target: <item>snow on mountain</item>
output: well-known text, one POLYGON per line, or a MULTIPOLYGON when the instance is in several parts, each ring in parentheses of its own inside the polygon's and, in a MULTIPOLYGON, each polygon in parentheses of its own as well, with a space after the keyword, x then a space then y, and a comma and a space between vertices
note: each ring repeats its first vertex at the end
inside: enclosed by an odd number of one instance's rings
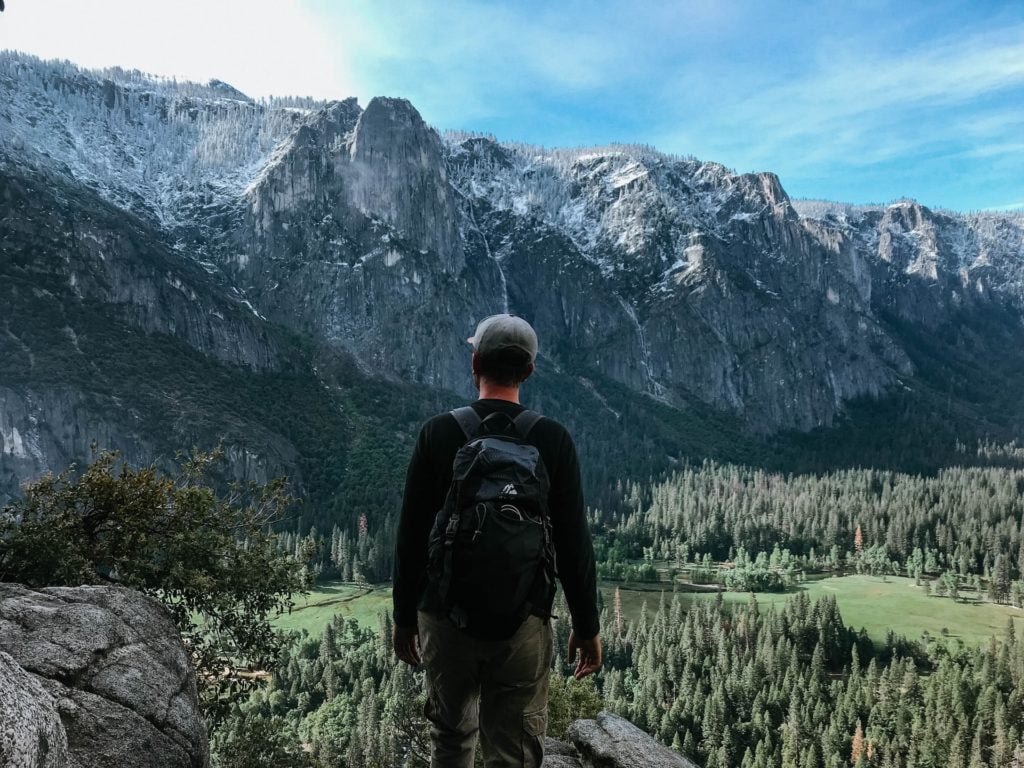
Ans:
POLYGON ((153 218, 165 228, 188 222, 199 211, 236 200, 266 162, 275 146, 319 103, 300 101, 256 103, 225 83, 214 81, 208 86, 170 81, 119 69, 91 72, 66 62, 43 62, 31 56, 7 52, 0 54, 0 121, 0 161, 29 165, 91 186, 117 206, 153 218))
POLYGON ((606 272, 624 265, 607 253, 609 248, 630 257, 656 249, 655 258, 668 266, 674 263, 688 244, 688 232, 695 228, 716 229, 715 218, 733 190, 722 187, 729 175, 724 166, 666 154, 642 145, 617 145, 580 149, 550 149, 521 144, 498 144, 489 138, 456 132, 446 133, 453 183, 469 196, 482 199, 497 209, 537 218, 567 234, 582 251, 597 258, 606 272), (667 242, 657 243, 666 234, 667 242))
POLYGON ((873 206, 789 199, 774 173, 738 174, 716 163, 662 153, 642 144, 574 149, 551 149, 513 143, 499 143, 489 137, 449 131, 446 137, 452 181, 464 194, 496 208, 541 221, 567 234, 579 249, 609 273, 641 267, 667 278, 690 267, 694 236, 711 236, 728 240, 736 236, 736 223, 750 222, 771 211, 805 220, 812 236, 827 239, 839 234, 851 240, 864 257, 891 262, 902 258, 905 273, 936 281, 941 274, 956 275, 963 284, 974 283, 977 290, 995 290, 1024 304, 1024 214, 983 212, 967 214, 928 209, 910 200, 873 206))
POLYGON ((963 285, 978 293, 996 291, 1024 307, 1024 212, 980 212, 963 213, 939 209, 929 209, 911 200, 900 200, 887 205, 853 205, 826 201, 794 200, 792 205, 802 217, 851 238, 865 252, 892 263, 894 257, 905 273, 935 281, 942 272, 957 276, 963 285))

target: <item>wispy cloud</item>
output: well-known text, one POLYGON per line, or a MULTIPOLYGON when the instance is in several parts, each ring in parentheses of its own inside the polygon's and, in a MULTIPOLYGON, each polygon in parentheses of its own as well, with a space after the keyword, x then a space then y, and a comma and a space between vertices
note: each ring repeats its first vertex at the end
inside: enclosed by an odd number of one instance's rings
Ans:
MULTIPOLYGON (((957 40, 931 41, 920 49, 883 55, 860 53, 849 47, 820 51, 818 67, 801 76, 746 95, 742 100, 726 103, 711 118, 702 137, 711 151, 728 152, 741 165, 759 167, 783 157, 798 158, 789 168, 818 164, 826 154, 853 164, 880 162, 927 145, 939 144, 968 132, 998 140, 1015 127, 1020 112, 987 114, 982 125, 972 126, 972 116, 955 113, 952 120, 943 112, 1000 92, 1024 88, 1024 25, 1007 30, 957 40), (755 130, 721 130, 728 126, 756 126, 755 130), (793 153, 794 145, 801 145, 806 151, 793 153)), ((673 144, 671 132, 664 139, 673 144)))

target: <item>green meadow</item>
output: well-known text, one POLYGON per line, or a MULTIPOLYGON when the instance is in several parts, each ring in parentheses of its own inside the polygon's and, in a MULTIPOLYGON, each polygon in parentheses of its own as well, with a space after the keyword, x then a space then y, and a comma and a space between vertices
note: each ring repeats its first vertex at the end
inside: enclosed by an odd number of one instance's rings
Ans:
POLYGON ((355 585, 350 583, 328 582, 316 586, 308 595, 293 598, 291 612, 277 617, 272 624, 279 629, 289 631, 307 630, 311 636, 319 636, 333 616, 339 614, 364 626, 376 626, 380 614, 391 610, 391 585, 355 585))
MULTIPOLYGON (((1013 618, 1019 632, 1024 632, 1024 611, 982 600, 968 590, 957 603, 946 597, 929 596, 909 578, 849 575, 809 581, 786 593, 758 593, 756 598, 762 606, 781 604, 798 591, 805 591, 813 599, 827 594, 836 598, 845 623, 857 630, 864 628, 873 640, 883 643, 889 630, 912 639, 920 639, 925 632, 935 638, 945 637, 962 640, 965 644, 976 645, 1004 635, 1009 617, 1013 618)), ((391 611, 391 590, 389 585, 355 585, 347 583, 323 583, 308 595, 295 597, 291 613, 276 618, 274 625, 283 630, 304 630, 318 636, 332 616, 340 614, 365 626, 376 626, 381 613, 391 611)), ((670 584, 633 584, 620 585, 624 613, 629 619, 637 620, 645 602, 652 611, 657 607, 662 591, 671 599, 670 584)), ((679 595, 687 606, 701 600, 716 599, 716 591, 691 592, 681 585, 679 595)), ((601 587, 604 604, 611 608, 616 583, 606 581, 601 587)), ((750 593, 722 592, 725 602, 749 601, 750 593)))
MULTIPOLYGON (((889 577, 884 581, 878 576, 849 575, 809 581, 786 593, 759 593, 755 597, 762 606, 781 604, 798 591, 805 591, 812 600, 825 595, 835 596, 845 623, 857 630, 864 628, 873 640, 884 643, 888 629, 910 639, 920 639, 926 631, 933 637, 947 636, 973 646, 986 642, 993 636, 1005 635, 1008 619, 1013 617, 1018 633, 1024 631, 1024 611, 982 600, 972 592, 965 591, 960 601, 926 595, 922 587, 916 587, 912 578, 889 577)), ((646 584, 620 585, 624 615, 632 619, 637 618, 645 601, 652 611, 657 607, 661 592, 672 585, 646 584)), ((679 593, 687 605, 699 600, 715 599, 717 592, 684 592, 679 593)), ((725 602, 749 601, 750 593, 722 592, 725 602)), ((612 606, 615 583, 605 583, 602 587, 605 606, 612 606)))

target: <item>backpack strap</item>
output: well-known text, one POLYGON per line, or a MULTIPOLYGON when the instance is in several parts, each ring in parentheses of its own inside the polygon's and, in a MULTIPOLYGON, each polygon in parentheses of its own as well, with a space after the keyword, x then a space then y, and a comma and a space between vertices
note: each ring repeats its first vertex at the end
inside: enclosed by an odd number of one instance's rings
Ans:
POLYGON ((456 420, 465 435, 467 441, 472 439, 478 434, 481 423, 481 418, 472 406, 466 406, 452 410, 450 413, 456 420))
POLYGON ((533 428, 544 416, 534 411, 526 409, 517 415, 513 421, 515 428, 523 439, 526 439, 533 428))

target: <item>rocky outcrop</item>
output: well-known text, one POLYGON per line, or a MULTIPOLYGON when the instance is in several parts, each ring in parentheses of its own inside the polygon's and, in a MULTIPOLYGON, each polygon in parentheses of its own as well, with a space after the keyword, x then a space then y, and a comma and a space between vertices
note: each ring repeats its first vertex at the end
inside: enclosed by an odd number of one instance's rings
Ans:
POLYGON ((109 587, 50 588, 35 590, 12 584, 0 584, 0 670, 8 659, 17 666, 14 679, 27 680, 28 699, 17 700, 2 696, 4 721, 18 725, 11 732, 15 745, 43 734, 51 744, 44 761, 24 765, 74 766, 78 768, 205 768, 209 763, 207 735, 198 707, 195 675, 188 655, 168 614, 157 602, 129 590, 109 587), (34 706, 39 713, 39 719, 14 718, 5 707, 34 706), (61 731, 48 712, 57 712, 66 738, 67 760, 57 760, 65 747, 61 731))
POLYGON ((66 734, 54 700, 37 679, 19 666, 9 654, 0 651, 0 722, 4 723, 0 731, 0 764, 6 768, 64 768, 71 765, 66 734))
POLYGON ((698 768, 693 762, 665 746, 630 722, 616 715, 602 711, 595 720, 578 720, 571 725, 569 731, 570 744, 550 739, 546 741, 544 768, 698 768))
POLYGON ((463 267, 463 244, 458 231, 454 191, 447 180, 440 139, 424 122, 418 112, 407 100, 376 97, 370 101, 355 127, 349 152, 351 164, 348 174, 351 203, 371 217, 379 217, 416 248, 436 254, 444 270, 455 274, 463 267))

